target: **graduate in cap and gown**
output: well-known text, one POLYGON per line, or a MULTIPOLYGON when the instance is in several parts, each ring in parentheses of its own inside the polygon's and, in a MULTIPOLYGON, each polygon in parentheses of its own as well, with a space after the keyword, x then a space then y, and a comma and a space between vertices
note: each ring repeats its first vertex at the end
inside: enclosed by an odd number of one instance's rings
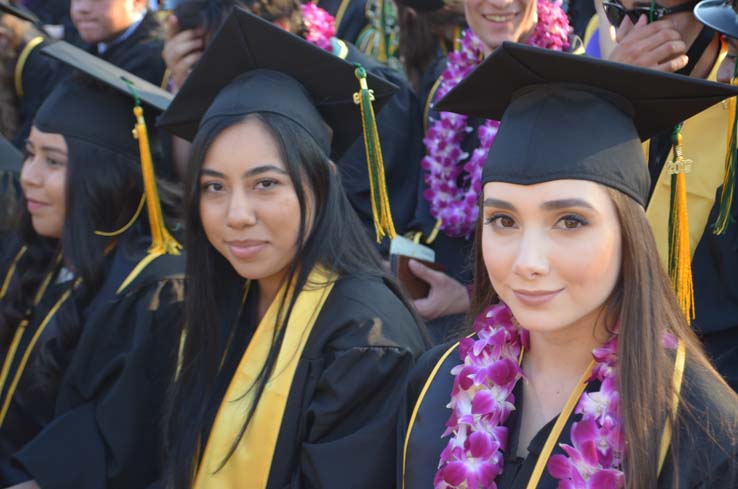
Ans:
MULTIPOLYGON (((416 195, 421 175, 417 163, 422 157, 423 150, 420 105, 410 86, 399 72, 365 55, 355 46, 341 38, 329 15, 313 3, 302 4, 299 0, 242 0, 236 3, 246 4, 251 12, 351 63, 359 63, 370 73, 400 87, 377 115, 377 125, 383 149, 383 159, 390 201, 397 232, 403 235, 407 230, 416 213, 417 201, 416 195)), ((348 198, 370 234, 372 233, 373 221, 371 206, 371 184, 366 176, 367 158, 362 141, 357 137, 336 161, 348 198)), ((189 76, 190 69, 198 58, 198 51, 207 48, 210 32, 193 41, 193 36, 197 37, 197 31, 181 31, 169 40, 165 49, 165 55, 178 89, 181 81, 189 76), (188 53, 178 57, 175 53, 188 53)), ((173 146, 175 157, 179 168, 185 167, 190 151, 190 147, 175 139, 173 146)), ((386 254, 388 242, 384 241, 380 249, 386 254)), ((183 7, 194 0, 184 0, 179 4, 183 7)))
MULTIPOLYGON (((727 104, 728 111, 723 110, 725 105, 712 110, 724 115, 720 125, 724 127, 727 118, 728 135, 725 147, 725 160, 718 159, 713 184, 720 187, 711 190, 712 206, 703 206, 703 216, 709 210, 707 225, 697 243, 692 260, 692 269, 695 297, 693 326, 700 336, 708 353, 714 359, 717 369, 738 393, 738 278, 738 224, 738 201, 734 198, 738 157, 736 133, 736 98, 731 98, 727 104)), ((700 2, 695 8, 694 13, 698 20, 724 36, 727 50, 721 64, 717 68, 717 81, 736 84, 736 54, 738 50, 738 15, 735 2, 729 1, 712 0, 700 2)), ((715 126, 704 123, 702 127, 703 133, 699 137, 704 138, 706 145, 715 144, 714 138, 708 131, 715 126)), ((702 182, 694 182, 694 175, 687 175, 687 187, 705 188, 702 182)), ((716 154, 722 156, 722 146, 716 154)), ((700 156, 687 153, 685 157, 700 156)), ((694 218, 701 218, 699 212, 694 218)))
POLYGON ((4 137, 0 136, 0 264, 11 247, 18 219, 20 195, 19 176, 23 159, 22 153, 18 150, 4 137))
POLYGON ((408 414, 410 422, 404 442, 401 486, 408 489, 478 487, 554 489, 564 487, 621 488, 733 488, 738 484, 738 398, 711 366, 689 324, 660 262, 644 209, 651 185, 640 142, 661 129, 737 93, 735 87, 506 42, 438 104, 440 109, 502 121, 484 166, 476 237, 475 286, 467 334, 459 342, 433 349, 420 359, 412 378, 411 397, 418 397, 408 414))
POLYGON ((395 481, 397 418, 404 405, 406 377, 425 345, 419 324, 394 281, 382 269, 379 257, 348 200, 334 162, 363 131, 370 160, 369 175, 375 190, 375 220, 377 236, 394 235, 379 155, 381 150, 373 123, 374 114, 395 90, 394 86, 242 9, 234 9, 159 123, 166 130, 193 142, 193 154, 185 181, 185 216, 188 286, 180 362, 167 417, 165 487, 178 488, 390 487, 395 481))
POLYGON ((166 107, 170 94, 81 50, 62 42, 48 46, 49 53, 87 73, 61 83, 38 111, 28 140, 20 180, 23 191, 20 244, 3 274, 0 307, 0 487, 28 481, 27 487, 92 489, 144 487, 159 476, 160 426, 164 392, 173 374, 182 304, 184 260, 178 243, 166 228, 174 223, 180 200, 176 190, 156 187, 142 110, 152 115, 166 107), (142 97, 143 106, 133 99, 142 97))

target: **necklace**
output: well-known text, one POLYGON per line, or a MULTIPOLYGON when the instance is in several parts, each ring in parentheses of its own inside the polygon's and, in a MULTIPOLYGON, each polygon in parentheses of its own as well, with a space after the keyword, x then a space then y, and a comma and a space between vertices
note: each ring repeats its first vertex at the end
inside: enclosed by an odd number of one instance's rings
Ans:
MULTIPOLYGON (((523 351, 529 348, 528 332, 516 325, 508 306, 500 304, 489 307, 477 317, 474 327, 477 336, 461 339, 458 350, 462 363, 451 370, 454 380, 449 408, 452 412, 443 436, 451 436, 442 454, 434 481, 435 489, 477 488, 494 487, 494 481, 504 468, 503 454, 507 447, 508 429, 504 425, 515 406, 514 388, 524 375, 520 365, 523 351)), ((624 487, 624 475, 622 469, 624 442, 616 377, 617 336, 613 336, 608 342, 593 351, 593 359, 556 423, 539 459, 533 478, 540 478, 545 464, 553 477, 561 481, 562 487, 616 489, 624 487), (582 417, 571 429, 572 445, 560 444, 567 456, 559 454, 548 457, 573 410, 582 417), (584 392, 585 384, 595 380, 600 380, 600 389, 595 392, 584 392)))
MULTIPOLYGON (((487 120, 475 130, 480 145, 469 154, 462 149, 462 144, 474 130, 466 116, 447 112, 440 112, 437 119, 429 126, 424 139, 426 155, 420 164, 426 173, 425 180, 428 187, 423 194, 429 204, 432 216, 441 221, 441 229, 451 236, 468 238, 473 233, 478 216, 478 200, 481 189, 482 169, 500 122, 487 120)), ((484 57, 482 41, 468 28, 463 34, 458 50, 448 54, 447 64, 433 98, 438 101, 480 64, 484 57)), ((539 0, 537 7, 538 22, 527 44, 560 51, 569 48, 568 36, 570 31, 567 16, 560 6, 560 1, 539 0)))

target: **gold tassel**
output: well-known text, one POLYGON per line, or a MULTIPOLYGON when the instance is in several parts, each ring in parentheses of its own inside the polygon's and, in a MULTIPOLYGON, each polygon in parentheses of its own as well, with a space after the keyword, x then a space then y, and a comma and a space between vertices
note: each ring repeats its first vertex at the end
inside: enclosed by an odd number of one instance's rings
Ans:
POLYGON ((669 272, 680 308, 688 320, 694 319, 695 315, 693 282, 692 277, 686 190, 686 173, 691 171, 692 160, 684 159, 682 148, 682 136, 677 128, 676 141, 674 150, 675 160, 667 163, 667 169, 672 176, 671 207, 669 219, 670 225, 669 264, 669 272))
POLYGON ((142 108, 138 99, 133 110, 137 122, 134 131, 134 137, 138 140, 140 153, 145 196, 151 232, 152 242, 147 253, 156 255, 165 254, 179 255, 182 246, 169 232, 165 225, 162 212, 155 179, 155 175, 147 131, 142 108))
POLYGON ((374 99, 373 91, 369 90, 366 80, 366 71, 362 66, 357 64, 355 74, 360 84, 360 91, 353 94, 354 103, 360 106, 370 185, 373 218, 378 244, 384 236, 393 239, 397 236, 391 214, 388 194, 386 184, 382 154, 372 103, 374 99))

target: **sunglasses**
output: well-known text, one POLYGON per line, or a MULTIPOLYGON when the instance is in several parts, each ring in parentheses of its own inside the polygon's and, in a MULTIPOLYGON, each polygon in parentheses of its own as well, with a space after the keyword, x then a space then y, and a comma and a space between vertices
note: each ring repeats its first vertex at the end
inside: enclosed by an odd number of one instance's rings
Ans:
POLYGON ((673 7, 662 7, 654 2, 650 7, 644 6, 636 7, 632 9, 627 9, 616 0, 610 1, 604 0, 603 5, 604 11, 609 22, 615 27, 619 27, 627 15, 633 24, 637 23, 640 17, 645 15, 649 23, 659 20, 668 15, 684 12, 691 12, 699 1, 695 1, 673 7))

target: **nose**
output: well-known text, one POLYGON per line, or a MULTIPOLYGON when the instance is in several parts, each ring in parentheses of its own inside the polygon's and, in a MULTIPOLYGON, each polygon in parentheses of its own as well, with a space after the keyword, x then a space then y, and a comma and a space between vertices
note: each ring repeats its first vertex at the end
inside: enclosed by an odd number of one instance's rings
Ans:
POLYGON ((227 226, 233 229, 242 229, 254 225, 257 221, 255 208, 245 191, 240 190, 233 192, 230 200, 226 220, 227 226))
POLYGON ((37 158, 28 157, 23 164, 20 176, 20 182, 22 187, 33 187, 37 188, 42 186, 43 182, 43 178, 42 173, 39 169, 40 165, 37 158))
POLYGON ((70 14, 75 15, 84 15, 89 13, 91 5, 91 2, 88 0, 72 0, 70 6, 70 14))
POLYGON ((546 239, 542 234, 531 231, 526 231, 522 235, 518 251, 513 267, 513 273, 526 280, 531 280, 537 277, 545 275, 549 272, 549 266, 546 239))

